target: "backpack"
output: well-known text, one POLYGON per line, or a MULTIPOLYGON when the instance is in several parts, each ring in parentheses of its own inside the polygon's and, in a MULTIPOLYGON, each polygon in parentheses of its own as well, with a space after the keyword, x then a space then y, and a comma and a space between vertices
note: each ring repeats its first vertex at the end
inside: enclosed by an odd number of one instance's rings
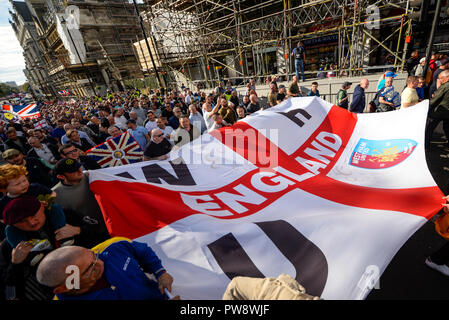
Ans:
POLYGON ((303 47, 297 47, 295 51, 295 59, 302 60, 303 58, 303 54, 304 50, 303 47))
POLYGON ((369 102, 370 108, 370 113, 376 112, 380 112, 378 110, 378 108, 380 104, 379 99, 381 91, 385 88, 384 87, 377 91, 375 96, 372 101, 369 102))

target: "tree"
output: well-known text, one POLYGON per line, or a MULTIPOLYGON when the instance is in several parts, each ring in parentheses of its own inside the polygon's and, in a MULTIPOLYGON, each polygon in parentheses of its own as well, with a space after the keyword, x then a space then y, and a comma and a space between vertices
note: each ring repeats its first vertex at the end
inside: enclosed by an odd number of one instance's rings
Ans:
POLYGON ((21 87, 23 91, 24 92, 26 93, 31 92, 31 88, 28 82, 25 82, 21 87))

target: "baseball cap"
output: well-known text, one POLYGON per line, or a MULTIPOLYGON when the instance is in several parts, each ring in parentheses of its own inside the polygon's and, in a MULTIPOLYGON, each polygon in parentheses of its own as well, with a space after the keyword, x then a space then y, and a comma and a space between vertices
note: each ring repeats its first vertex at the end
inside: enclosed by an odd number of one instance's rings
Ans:
POLYGON ((398 76, 393 72, 389 71, 391 72, 387 72, 385 75, 385 77, 393 77, 394 78, 398 76))
POLYGON ((81 164, 76 160, 71 159, 67 158, 69 159, 62 159, 57 162, 54 168, 54 173, 55 171, 56 175, 66 173, 72 173, 77 171, 81 166, 81 164))
POLYGON ((420 59, 420 63, 422 63, 426 61, 426 58, 424 57, 420 59))
POLYGON ((34 216, 37 213, 41 206, 41 202, 35 197, 27 195, 25 195, 18 198, 14 199, 7 204, 3 212, 3 219, 5 224, 9 225, 13 225, 30 216, 34 216))
POLYGON ((445 65, 449 63, 449 59, 443 59, 439 62, 441 62, 441 66, 445 65))
POLYGON ((281 84, 280 86, 279 84, 279 88, 285 88, 285 85, 281 84))
POLYGON ((344 82, 343 85, 344 87, 352 85, 352 82, 344 82))
POLYGON ((2 154, 3 159, 6 159, 12 156, 15 156, 21 153, 19 150, 15 149, 9 149, 5 151, 2 154))

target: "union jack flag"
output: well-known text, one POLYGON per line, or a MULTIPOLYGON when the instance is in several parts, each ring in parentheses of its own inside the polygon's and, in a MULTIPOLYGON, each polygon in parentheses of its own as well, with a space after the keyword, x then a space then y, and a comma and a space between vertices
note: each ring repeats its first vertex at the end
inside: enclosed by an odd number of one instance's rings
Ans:
POLYGON ((62 90, 58 92, 58 94, 63 95, 69 95, 69 92, 65 90, 62 90))
POLYGON ((143 151, 140 146, 129 132, 126 132, 121 135, 107 140, 103 143, 93 148, 89 149, 85 154, 93 159, 103 168, 125 165, 142 161, 143 151))
POLYGON ((36 118, 40 116, 40 111, 36 104, 34 103, 30 103, 32 104, 24 105, 3 105, 1 109, 9 111, 12 113, 16 113, 19 117, 23 119, 30 118, 36 118))

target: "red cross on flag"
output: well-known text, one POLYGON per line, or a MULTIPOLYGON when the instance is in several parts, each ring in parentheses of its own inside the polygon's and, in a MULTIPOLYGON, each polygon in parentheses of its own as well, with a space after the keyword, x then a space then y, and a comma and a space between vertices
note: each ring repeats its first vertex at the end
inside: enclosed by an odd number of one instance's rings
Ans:
POLYGON ((98 200, 112 235, 127 237, 148 243, 156 252, 174 279, 174 291, 184 299, 220 299, 231 279, 236 276, 275 277, 283 273, 290 275, 306 288, 308 293, 327 299, 364 299, 396 253, 412 234, 441 209, 442 193, 435 183, 427 167, 424 148, 424 132, 429 101, 406 109, 386 113, 354 114, 315 97, 290 99, 268 110, 261 110, 230 127, 221 128, 171 152, 167 161, 150 161, 90 172, 90 185, 98 200))

